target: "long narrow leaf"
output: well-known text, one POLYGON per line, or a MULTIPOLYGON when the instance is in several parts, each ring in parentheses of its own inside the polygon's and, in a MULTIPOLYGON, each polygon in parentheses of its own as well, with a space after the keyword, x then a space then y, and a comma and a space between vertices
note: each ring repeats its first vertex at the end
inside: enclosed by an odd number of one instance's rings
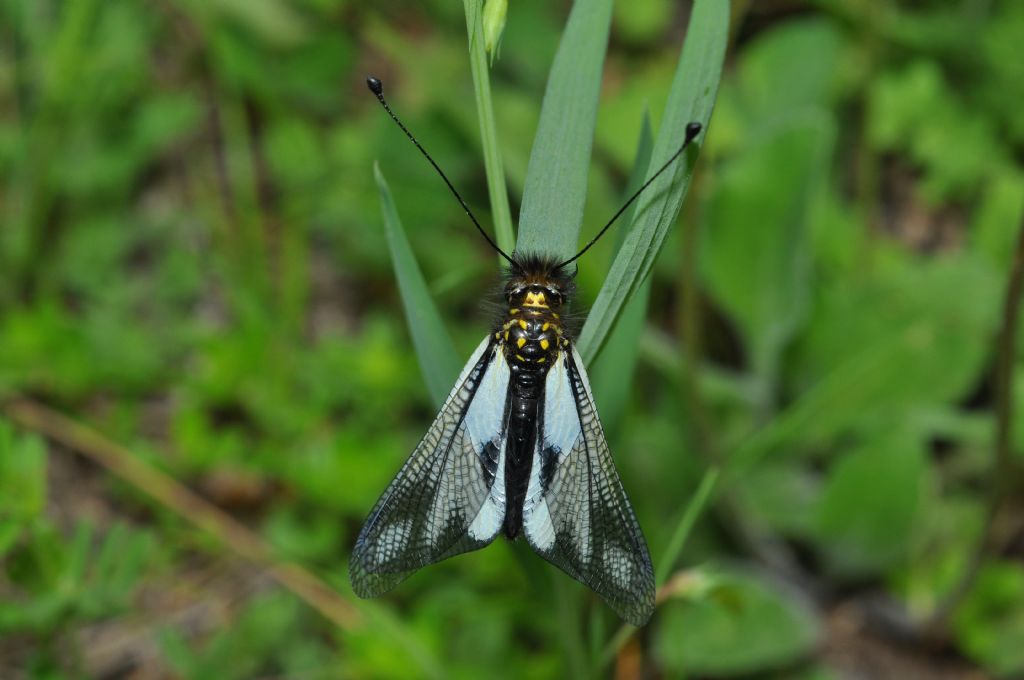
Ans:
MULTIPOLYGON (((650 289, 650 280, 646 280, 626 306, 608 339, 604 350, 589 369, 590 377, 601 407, 602 422, 607 430, 614 431, 624 411, 629 398, 633 375, 639 351, 639 341, 645 320, 650 289)), ((633 168, 625 193, 626 198, 631 195, 641 186, 647 173, 653 149, 653 134, 649 116, 645 112, 633 168)), ((621 218, 624 226, 631 225, 635 208, 635 203, 621 218)), ((628 231, 624 228, 616 234, 616 252, 621 248, 628 231)))
POLYGON ((721 473, 717 467, 712 467, 705 472, 696 491, 678 520, 676 527, 659 561, 656 574, 656 582, 659 587, 663 586, 669 578, 682 551, 697 521, 712 498, 721 473))
MULTIPOLYGON (((692 148, 675 168, 659 177, 638 201, 636 225, 629 233, 593 306, 578 341, 579 350, 588 364, 596 356, 626 302, 637 290, 649 273, 669 229, 676 219, 691 178, 697 154, 697 148, 692 148)), ((684 137, 686 124, 691 121, 701 122, 706 128, 715 102, 728 35, 729 3, 724 0, 696 0, 691 16, 687 35, 663 117, 651 167, 657 169, 676 151, 684 137)), ((703 140, 704 132, 697 140, 703 140)))
MULTIPOLYGON (((654 145, 653 130, 649 112, 645 109, 642 119, 640 132, 634 162, 626 188, 623 194, 623 201, 633 195, 640 187, 646 178, 650 165, 654 145)), ((623 228, 618 231, 615 238, 614 255, 618 254, 625 242, 626 237, 634 225, 637 207, 637 203, 633 202, 621 216, 623 228)))
POLYGON ((387 238, 403 304, 412 338, 424 379, 435 405, 439 407, 449 392, 460 370, 460 363, 452 340, 428 291, 427 285, 411 250, 387 184, 377 164, 374 165, 374 173, 379 193, 387 238))
POLYGON ((519 220, 518 252, 540 252, 567 257, 573 254, 577 245, 583 213, 591 152, 603 68, 612 12, 612 0, 576 0, 552 66, 529 162, 519 220))

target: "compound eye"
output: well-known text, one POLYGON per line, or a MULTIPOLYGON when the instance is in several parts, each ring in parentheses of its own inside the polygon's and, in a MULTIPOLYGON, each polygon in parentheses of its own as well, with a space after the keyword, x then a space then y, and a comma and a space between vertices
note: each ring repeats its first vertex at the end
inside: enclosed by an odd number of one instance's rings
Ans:
POLYGON ((562 297, 561 293, 557 290, 553 288, 546 288, 545 291, 551 304, 555 306, 561 305, 562 301, 562 297))

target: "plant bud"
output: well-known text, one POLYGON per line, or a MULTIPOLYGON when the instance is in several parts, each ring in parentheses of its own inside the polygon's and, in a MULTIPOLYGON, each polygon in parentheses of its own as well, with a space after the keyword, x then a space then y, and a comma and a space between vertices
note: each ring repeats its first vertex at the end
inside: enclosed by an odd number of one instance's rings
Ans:
POLYGON ((483 10, 482 25, 485 49, 490 56, 490 60, 492 65, 499 47, 507 16, 507 0, 487 0, 483 10))

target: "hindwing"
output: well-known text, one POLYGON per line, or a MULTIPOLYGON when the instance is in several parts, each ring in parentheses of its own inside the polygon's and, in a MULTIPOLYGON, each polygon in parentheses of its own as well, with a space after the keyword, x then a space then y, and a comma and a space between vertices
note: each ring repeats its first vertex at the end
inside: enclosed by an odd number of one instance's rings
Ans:
POLYGON ((525 535, 529 543, 541 556, 596 592, 624 619, 635 625, 644 625, 653 612, 655 596, 653 568, 646 543, 615 468, 597 413, 583 363, 572 345, 558 357, 547 376, 537 444, 523 511, 525 535))

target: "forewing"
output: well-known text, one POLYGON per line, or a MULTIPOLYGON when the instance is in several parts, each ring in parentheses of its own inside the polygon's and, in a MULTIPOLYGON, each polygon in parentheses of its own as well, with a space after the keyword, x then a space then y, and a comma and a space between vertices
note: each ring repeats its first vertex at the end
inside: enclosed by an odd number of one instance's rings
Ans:
POLYGON ((353 590, 359 597, 372 597, 388 591, 419 568, 460 553, 480 548, 491 542, 500 529, 504 515, 503 467, 506 424, 505 408, 510 372, 498 345, 488 337, 474 352, 432 425, 374 507, 360 533, 350 560, 349 572, 353 590))
POLYGON ((654 609, 655 588, 652 565, 646 543, 615 468, 596 410, 582 362, 574 348, 562 352, 547 376, 541 426, 524 507, 524 532, 529 543, 543 557, 595 591, 625 620, 637 626, 646 623, 654 609))

